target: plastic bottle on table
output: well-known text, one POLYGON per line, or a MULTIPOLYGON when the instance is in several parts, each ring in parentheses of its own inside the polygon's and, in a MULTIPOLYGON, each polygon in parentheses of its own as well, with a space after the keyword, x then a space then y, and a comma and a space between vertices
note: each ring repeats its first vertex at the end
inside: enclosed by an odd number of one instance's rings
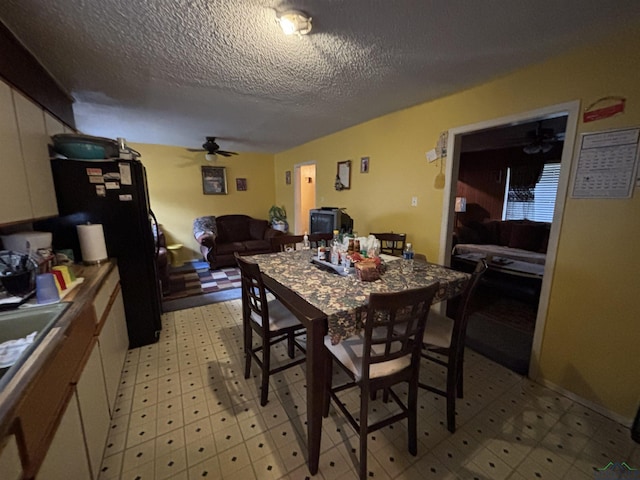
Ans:
POLYGON ((311 254, 311 246, 307 232, 305 231, 303 238, 302 247, 302 251, 303 257, 305 261, 310 260, 311 254))
POLYGON ((330 262, 334 265, 339 265, 340 261, 339 248, 340 242, 338 234, 338 230, 333 230, 333 238, 331 242, 331 251, 330 262))
POLYGON ((403 273, 410 273, 413 269, 414 254, 411 242, 406 244, 405 248, 403 252, 402 269, 403 273))

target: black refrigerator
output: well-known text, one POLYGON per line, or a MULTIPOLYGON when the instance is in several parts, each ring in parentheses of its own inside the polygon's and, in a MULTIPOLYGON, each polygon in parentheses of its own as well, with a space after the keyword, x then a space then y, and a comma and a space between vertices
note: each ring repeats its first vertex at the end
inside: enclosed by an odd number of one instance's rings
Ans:
POLYGON ((109 258, 117 258, 128 330, 130 349, 154 343, 158 340, 161 327, 161 292, 157 271, 157 244, 154 233, 155 219, 150 208, 145 167, 139 160, 110 159, 89 161, 53 158, 51 164, 59 212, 59 218, 47 220, 53 235, 54 249, 73 248, 75 262, 83 260, 76 229, 79 224, 102 224, 109 258))

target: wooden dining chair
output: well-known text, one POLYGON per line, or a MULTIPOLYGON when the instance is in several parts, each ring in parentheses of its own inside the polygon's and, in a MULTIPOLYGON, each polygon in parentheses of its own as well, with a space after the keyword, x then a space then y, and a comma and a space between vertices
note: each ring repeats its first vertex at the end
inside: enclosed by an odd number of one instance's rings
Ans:
POLYGON ((305 347, 295 339, 299 336, 305 334, 305 328, 295 316, 277 299, 268 300, 266 293, 259 266, 244 259, 235 252, 235 257, 241 272, 245 367, 245 379, 249 378, 252 358, 261 369, 261 382, 260 403, 263 407, 268 401, 269 376, 305 362, 305 356, 295 359, 295 347, 306 354, 305 347), (274 368, 271 367, 271 346, 287 340, 287 350, 289 358, 294 360, 274 368), (253 332, 258 335, 260 342, 254 346, 253 332))
POLYGON ((271 239, 272 252, 283 252, 289 250, 289 249, 294 250, 296 249, 296 245, 303 242, 303 235, 280 235, 272 238, 271 239))
POLYGON ((408 450, 413 455, 417 455, 417 398, 419 375, 421 340, 432 301, 439 287, 438 283, 427 287, 390 293, 374 293, 370 295, 364 323, 364 331, 333 345, 329 336, 325 336, 327 382, 323 416, 328 416, 331 399, 360 436, 360 460, 359 475, 361 480, 367 477, 367 437, 369 433, 406 418, 408 422, 408 450), (368 425, 368 412, 371 393, 381 389, 388 393, 400 408, 400 412, 368 425), (351 413, 340 399, 339 393, 354 387, 360 387, 360 407, 359 420, 351 413), (334 359, 351 379, 346 383, 336 386, 332 385, 332 367, 334 359), (393 386, 405 382, 409 385, 406 405, 393 390, 393 386))
POLYGON ((414 256, 414 261, 416 261, 424 263, 428 263, 427 257, 425 254, 419 253, 415 253, 414 256))
POLYGON ((420 387, 446 397, 447 427, 451 433, 455 433, 455 400, 463 397, 463 363, 470 303, 482 276, 488 268, 486 261, 483 259, 478 262, 459 299, 454 318, 432 312, 429 317, 429 321, 425 329, 423 337, 422 357, 439 365, 446 367, 446 388, 442 390, 420 382, 420 387))
POLYGON ((389 233, 369 233, 376 237, 381 243, 380 253, 396 256, 402 256, 406 242, 406 234, 402 233, 389 233))

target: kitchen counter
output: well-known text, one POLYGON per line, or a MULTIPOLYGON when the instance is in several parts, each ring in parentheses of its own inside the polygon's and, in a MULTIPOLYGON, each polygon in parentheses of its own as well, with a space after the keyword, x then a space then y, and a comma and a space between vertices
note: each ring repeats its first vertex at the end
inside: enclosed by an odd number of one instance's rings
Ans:
MULTIPOLYGON (((60 357, 59 352, 70 338, 70 331, 83 331, 73 345, 77 355, 71 358, 79 360, 77 365, 69 365, 71 370, 81 371, 94 341, 93 336, 99 327, 97 321, 91 307, 97 293, 107 277, 115 267, 115 261, 110 261, 101 265, 89 266, 76 265, 72 267, 76 277, 83 277, 84 281, 64 298, 63 302, 70 302, 69 306, 50 328, 47 334, 39 342, 15 372, 0 392, 0 452, 3 448, 2 441, 8 435, 17 433, 20 410, 36 383, 42 380, 48 367, 55 357, 60 357), (82 321, 83 327, 77 326, 82 321)), ((76 373, 68 372, 72 384, 76 373)), ((19 308, 31 308, 28 304, 19 308)))

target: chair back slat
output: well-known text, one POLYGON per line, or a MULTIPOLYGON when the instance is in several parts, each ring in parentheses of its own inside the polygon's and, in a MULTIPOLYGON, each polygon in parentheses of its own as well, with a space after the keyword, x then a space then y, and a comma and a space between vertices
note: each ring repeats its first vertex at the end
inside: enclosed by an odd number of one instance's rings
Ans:
POLYGON ((419 360, 421 342, 428 313, 439 284, 435 282, 432 286, 391 293, 374 293, 370 295, 365 324, 363 360, 363 380, 368 379, 371 365, 389 362, 407 356, 411 356, 411 363, 415 365, 419 360))
POLYGON ((383 253, 395 256, 402 256, 406 242, 406 234, 402 233, 382 232, 384 233, 369 233, 374 236, 379 240, 381 245, 380 252, 383 253))
POLYGON ((249 309, 245 313, 249 316, 252 312, 263 319, 262 326, 268 328, 268 320, 269 316, 268 307, 268 302, 266 298, 266 291, 258 264, 250 262, 240 256, 235 252, 236 261, 241 271, 242 300, 243 308, 249 309))

